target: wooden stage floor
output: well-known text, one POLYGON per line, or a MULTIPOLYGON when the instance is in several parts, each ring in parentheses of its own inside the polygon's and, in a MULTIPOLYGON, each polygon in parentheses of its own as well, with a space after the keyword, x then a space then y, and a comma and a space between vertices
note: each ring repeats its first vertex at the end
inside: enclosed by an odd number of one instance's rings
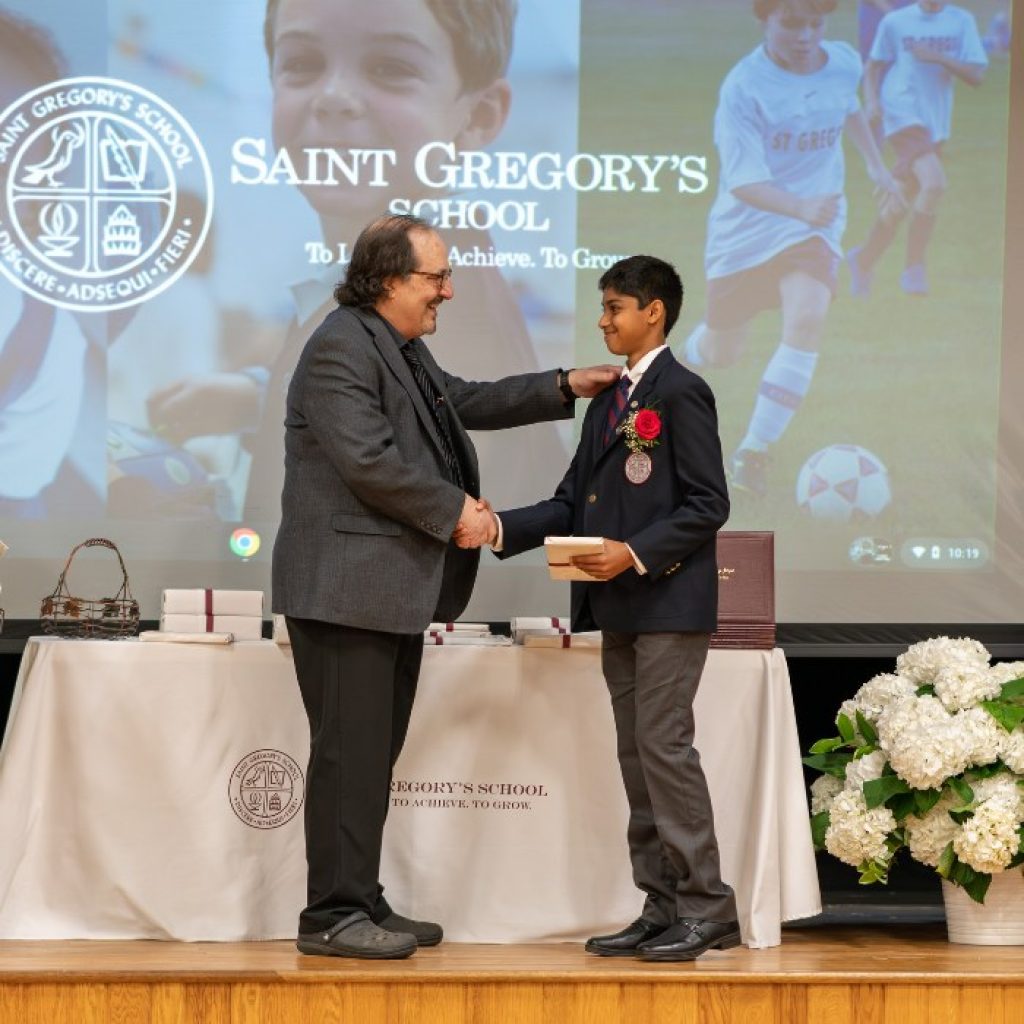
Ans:
POLYGON ((785 930, 781 947, 713 952, 690 964, 654 964, 587 956, 578 945, 489 945, 443 944, 402 961, 376 962, 299 956, 291 943, 182 943, 135 941, 0 942, 0 1022, 38 1022, 239 1022, 413 1022, 425 1024, 640 1021, 748 1022, 752 1024, 822 1022, 830 1024, 1022 1024, 1024 1020, 1024 948, 950 945, 940 924, 875 927, 816 927, 785 930))

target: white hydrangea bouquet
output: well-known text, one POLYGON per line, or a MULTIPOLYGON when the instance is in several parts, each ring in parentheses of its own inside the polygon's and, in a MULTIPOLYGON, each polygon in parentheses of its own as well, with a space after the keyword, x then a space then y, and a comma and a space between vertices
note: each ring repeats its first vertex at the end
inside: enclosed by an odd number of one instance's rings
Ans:
POLYGON ((1024 863, 1024 662, 991 664, 989 653, 978 640, 941 637, 915 644, 897 658, 896 672, 874 676, 841 706, 836 721, 840 736, 816 742, 804 763, 825 773, 811 785, 812 834, 816 845, 859 870, 861 883, 885 882, 895 852, 905 845, 914 859, 935 869, 942 878, 961 886, 972 899, 982 904, 993 874, 1024 863))

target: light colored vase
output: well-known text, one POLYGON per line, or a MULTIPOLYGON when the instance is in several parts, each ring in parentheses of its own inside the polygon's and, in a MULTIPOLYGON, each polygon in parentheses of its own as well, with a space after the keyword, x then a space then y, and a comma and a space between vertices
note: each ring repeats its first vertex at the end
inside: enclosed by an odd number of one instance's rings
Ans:
POLYGON ((1024 945, 1024 876, 1019 868, 994 874, 983 905, 976 903, 958 886, 942 881, 942 891, 945 907, 949 942, 986 945, 1024 945))

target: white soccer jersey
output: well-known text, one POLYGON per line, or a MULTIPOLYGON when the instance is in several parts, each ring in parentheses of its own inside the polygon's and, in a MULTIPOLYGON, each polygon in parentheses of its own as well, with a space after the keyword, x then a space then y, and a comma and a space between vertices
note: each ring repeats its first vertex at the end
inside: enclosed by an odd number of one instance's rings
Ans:
POLYGON ((862 71, 861 59, 854 48, 843 42, 825 41, 826 63, 816 72, 799 75, 776 66, 761 46, 741 60, 727 75, 721 88, 715 119, 715 140, 721 161, 719 191, 709 215, 705 267, 709 280, 763 264, 783 250, 812 237, 822 237, 839 256, 846 219, 845 199, 841 200, 839 213, 831 224, 819 229, 795 218, 754 208, 733 195, 737 187, 766 182, 800 197, 843 193, 845 173, 842 134, 847 118, 859 109, 857 93, 862 71))
POLYGON ((880 24, 871 53, 871 60, 892 64, 882 83, 881 96, 884 134, 888 136, 912 126, 923 126, 935 143, 949 138, 953 100, 953 75, 941 65, 919 61, 912 52, 913 45, 922 44, 963 62, 987 67, 988 61, 973 15, 960 7, 949 5, 935 13, 924 12, 916 2, 912 6, 888 13, 880 24))

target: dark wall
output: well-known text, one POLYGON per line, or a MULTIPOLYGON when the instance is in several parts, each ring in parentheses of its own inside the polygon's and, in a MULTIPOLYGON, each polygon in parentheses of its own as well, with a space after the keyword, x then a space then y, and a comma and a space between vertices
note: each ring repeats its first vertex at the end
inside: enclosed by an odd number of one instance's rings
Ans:
POLYGON ((14 653, 0 653, 0 735, 4 730, 12 697, 20 659, 20 654, 14 653))

